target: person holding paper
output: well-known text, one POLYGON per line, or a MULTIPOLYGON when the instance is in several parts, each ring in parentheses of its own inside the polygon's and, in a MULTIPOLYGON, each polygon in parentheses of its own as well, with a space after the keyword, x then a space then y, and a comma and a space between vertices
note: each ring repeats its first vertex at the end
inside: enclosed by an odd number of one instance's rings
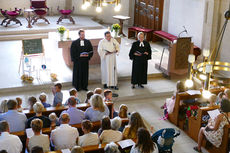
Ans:
POLYGON ((106 88, 110 87, 116 89, 114 90, 118 90, 117 83, 117 69, 116 60, 116 56, 119 52, 120 49, 119 44, 116 39, 115 39, 111 37, 111 33, 108 31, 104 33, 105 37, 105 38, 99 42, 98 48, 98 52, 100 56, 101 60, 101 67, 102 83, 104 86, 104 88, 106 88))
POLYGON ((198 152, 201 152, 201 147, 203 139, 205 138, 216 147, 219 148, 222 142, 222 138, 224 133, 224 127, 226 124, 230 124, 230 120, 229 122, 230 116, 230 101, 226 99, 223 99, 221 102, 220 109, 222 113, 220 113, 216 112, 216 115, 214 114, 211 115, 212 118, 209 121, 206 127, 202 127, 200 130, 198 137, 198 146, 192 148, 198 152), (216 116, 215 118, 213 117, 216 116))
POLYGON ((143 84, 147 84, 147 78, 148 62, 151 58, 151 53, 152 53, 150 45, 147 41, 144 40, 144 33, 140 32, 139 34, 138 32, 138 41, 134 42, 132 45, 129 55, 130 59, 133 61, 132 68, 132 72, 131 81, 132 87, 134 90, 136 83, 139 87, 144 88, 143 84))
POLYGON ((79 39, 76 40, 72 43, 71 48, 71 60, 72 60, 74 65, 73 68, 73 77, 72 84, 77 90, 78 91, 83 90, 88 91, 87 86, 88 88, 88 77, 89 61, 93 55, 93 48, 91 43, 89 40, 85 39, 85 31, 83 30, 79 30, 78 35, 79 33, 79 39))

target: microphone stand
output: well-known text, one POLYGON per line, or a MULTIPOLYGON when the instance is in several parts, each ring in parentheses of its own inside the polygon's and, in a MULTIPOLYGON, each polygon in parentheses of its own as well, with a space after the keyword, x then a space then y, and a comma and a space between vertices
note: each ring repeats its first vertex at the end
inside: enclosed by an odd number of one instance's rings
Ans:
MULTIPOLYGON (((116 79, 115 81, 116 74, 116 65, 114 63, 114 85, 116 85, 115 84, 116 79)), ((119 97, 119 94, 113 92, 112 95, 112 97, 119 97)), ((113 42, 113 45, 116 51, 116 46, 113 42)), ((115 55, 115 61, 116 59, 116 53, 115 55)), ((118 85, 115 86, 113 87, 115 88, 116 86, 118 85)))

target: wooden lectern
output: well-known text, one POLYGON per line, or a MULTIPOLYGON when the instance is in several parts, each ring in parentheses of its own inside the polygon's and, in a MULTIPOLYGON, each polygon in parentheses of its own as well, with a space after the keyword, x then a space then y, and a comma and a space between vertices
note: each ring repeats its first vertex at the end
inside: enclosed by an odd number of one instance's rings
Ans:
POLYGON ((165 47, 162 53, 161 60, 159 64, 155 64, 155 67, 161 71, 162 71, 162 73, 168 77, 177 77, 184 76, 187 74, 188 70, 188 55, 192 53, 193 53, 193 43, 191 43, 191 37, 181 37, 183 38, 178 38, 175 42, 170 44, 169 47, 169 54, 168 61, 166 62, 162 62, 162 60, 164 55, 165 47))

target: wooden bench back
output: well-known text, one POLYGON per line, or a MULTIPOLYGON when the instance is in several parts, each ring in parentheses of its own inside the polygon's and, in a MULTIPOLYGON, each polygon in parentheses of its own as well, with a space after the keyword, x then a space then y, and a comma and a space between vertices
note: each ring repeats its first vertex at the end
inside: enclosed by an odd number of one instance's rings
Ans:
MULTIPOLYGON (((201 98, 203 96, 199 94, 200 95, 189 95, 188 93, 184 92, 182 93, 177 93, 175 103, 173 112, 170 114, 169 115, 169 121, 177 126, 179 125, 179 117, 180 101, 182 100, 193 99, 197 98, 201 98)), ((224 88, 218 88, 216 89, 211 89, 210 92, 214 94, 219 94, 217 93, 222 92, 226 89, 224 88)))

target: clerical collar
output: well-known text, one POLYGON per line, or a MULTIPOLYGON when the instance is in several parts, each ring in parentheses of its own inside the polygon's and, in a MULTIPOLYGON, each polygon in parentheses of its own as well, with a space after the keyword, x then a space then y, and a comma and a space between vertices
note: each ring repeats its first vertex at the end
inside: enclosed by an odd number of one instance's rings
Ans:
POLYGON ((140 41, 139 47, 144 47, 144 43, 140 41))
POLYGON ((84 46, 84 40, 80 40, 80 46, 84 46))

